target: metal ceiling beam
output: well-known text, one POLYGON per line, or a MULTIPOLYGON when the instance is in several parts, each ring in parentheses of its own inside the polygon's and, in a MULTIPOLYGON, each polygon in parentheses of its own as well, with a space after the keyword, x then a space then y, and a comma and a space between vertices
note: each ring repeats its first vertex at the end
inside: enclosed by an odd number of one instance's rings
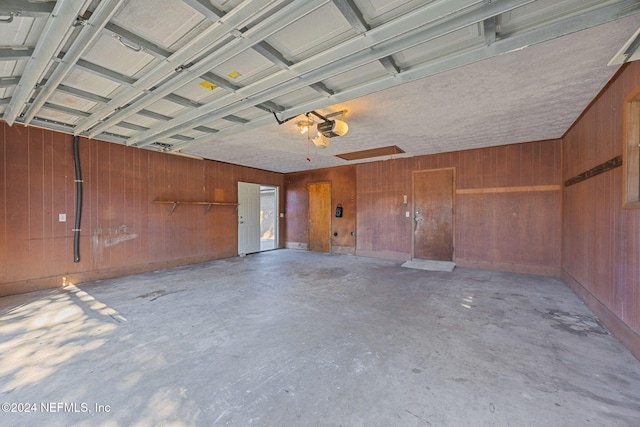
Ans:
MULTIPOLYGON (((287 118, 309 111, 348 101, 360 97, 394 86, 434 75, 466 65, 517 50, 523 47, 540 43, 628 16, 640 12, 640 2, 628 0, 597 10, 588 12, 516 35, 497 40, 493 45, 479 47, 475 49, 413 67, 395 76, 388 76, 342 91, 329 99, 322 99, 298 105, 288 109, 283 113, 287 118)), ((217 133, 215 137, 224 137, 268 124, 273 122, 273 116, 265 116, 242 126, 232 126, 217 133)), ((194 139, 193 143, 177 145, 171 149, 178 150, 183 149, 188 146, 211 141, 211 135, 194 139)))
POLYGON ((34 49, 28 48, 21 49, 9 48, 0 48, 0 61, 21 60, 27 60, 33 55, 34 49))
POLYGON ((46 83, 39 88, 38 94, 25 113, 24 123, 28 124, 50 97, 59 85, 72 69, 80 58, 89 47, 92 46, 99 35, 101 30, 108 22, 123 2, 123 0, 102 0, 86 22, 86 25, 82 25, 80 32, 70 47, 64 55, 61 62, 57 64, 53 72, 47 79, 46 83))
POLYGON ((17 85, 20 79, 19 77, 3 77, 5 78, 0 78, 0 88, 9 87, 17 85))
POLYGON ((15 14, 19 14, 20 17, 46 17, 52 13, 55 5, 53 2, 34 2, 23 0, 3 0, 0 6, 0 16, 6 16, 13 12, 15 14))
POLYGON ((192 109, 202 106, 202 104, 184 97, 174 94, 170 94, 166 96, 165 95, 164 99, 179 105, 192 109))
POLYGON ((137 98, 159 82, 174 74, 179 67, 192 61, 215 44, 228 37, 229 31, 244 26, 247 20, 259 13, 262 9, 270 4, 274 0, 244 0, 243 2, 219 19, 180 49, 136 81, 132 88, 122 91, 118 95, 114 96, 110 102, 93 113, 89 118, 78 125, 73 133, 77 135, 87 130, 119 108, 137 98))
POLYGON ((495 42, 497 37, 496 28, 496 17, 492 17, 483 21, 483 28, 484 32, 485 44, 489 45, 495 42))
POLYGON ((156 120, 161 121, 165 121, 170 120, 173 118, 169 116, 168 116, 148 110, 142 110, 138 112, 139 115, 147 117, 156 120))
POLYGON ((370 30, 370 26, 368 25, 359 9, 353 0, 333 0, 334 3, 339 10, 345 18, 356 31, 359 34, 364 33, 370 30))
POLYGON ((250 48, 300 18, 310 13, 331 0, 308 0, 304 2, 293 2, 279 9, 242 34, 242 37, 236 38, 225 44, 215 51, 208 54, 205 58, 185 69, 151 92, 135 102, 125 110, 120 111, 96 126, 87 135, 92 137, 123 119, 141 109, 146 107, 194 79, 198 78, 209 70, 223 63, 250 48))
POLYGON ((104 78, 120 84, 129 85, 133 85, 137 80, 133 78, 98 65, 81 59, 76 62, 76 66, 84 70, 93 74, 104 78))
POLYGON ((67 114, 77 117, 88 117, 89 113, 79 110, 64 106, 47 102, 41 107, 48 109, 67 114))
POLYGON ((27 63, 19 84, 16 88, 11 101, 4 114, 4 119, 9 125, 13 124, 22 111, 35 87, 55 57, 78 15, 81 15, 86 3, 86 0, 58 0, 55 5, 40 36, 32 56, 27 63))
POLYGON ((208 72, 200 76, 201 78, 209 82, 214 84, 219 87, 226 89, 230 91, 235 91, 241 88, 239 86, 235 85, 219 76, 218 76, 212 72, 208 72))
POLYGON ((392 56, 388 56, 383 58, 379 59, 379 61, 388 72, 392 75, 396 75, 400 73, 401 71, 400 67, 397 65, 392 56))
POLYGON ((294 64, 293 62, 287 59, 276 49, 266 42, 262 41, 254 45, 253 49, 267 59, 273 63, 281 68, 287 68, 294 64))
POLYGON ((355 37, 293 65, 290 69, 274 73, 255 83, 213 101, 196 110, 185 113, 142 134, 130 137, 130 143, 142 146, 150 142, 159 135, 180 132, 188 122, 199 124, 198 116, 204 116, 208 119, 222 117, 252 105, 266 101, 363 65, 424 42, 481 21, 489 17, 528 3, 535 0, 511 0, 484 5, 484 1, 442 0, 430 3, 371 30, 363 37, 355 37), (445 21, 438 21, 436 17, 447 17, 445 21))
POLYGON ((114 37, 124 46, 135 51, 143 51, 159 59, 165 59, 173 53, 161 47, 128 30, 110 22, 104 26, 104 31, 114 37))
POLYGON ((204 15, 207 19, 215 21, 224 16, 226 12, 213 6, 210 1, 204 0, 181 0, 200 13, 204 15))
POLYGON ((92 93, 79 89, 70 86, 59 84, 57 90, 80 98, 102 104, 108 102, 109 98, 105 97, 92 93))

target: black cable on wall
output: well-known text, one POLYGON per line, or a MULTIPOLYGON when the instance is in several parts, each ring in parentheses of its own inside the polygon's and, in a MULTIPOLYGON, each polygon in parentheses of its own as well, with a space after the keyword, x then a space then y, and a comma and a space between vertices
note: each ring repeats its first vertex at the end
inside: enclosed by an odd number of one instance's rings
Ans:
POLYGON ((75 223, 73 231, 74 233, 74 262, 76 263, 80 262, 79 246, 80 240, 81 222, 82 200, 83 189, 79 153, 79 136, 73 136, 73 149, 75 169, 76 197, 76 202, 75 223))

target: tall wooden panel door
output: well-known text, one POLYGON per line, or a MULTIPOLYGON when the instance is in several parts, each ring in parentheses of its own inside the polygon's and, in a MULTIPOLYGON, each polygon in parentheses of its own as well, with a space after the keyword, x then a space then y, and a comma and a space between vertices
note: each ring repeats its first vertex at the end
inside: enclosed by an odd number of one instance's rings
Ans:
POLYGON ((321 252, 330 252, 331 228, 331 187, 330 183, 308 183, 309 217, 309 225, 308 229, 309 239, 309 250, 321 252))
POLYGON ((414 172, 413 176, 414 226, 414 258, 433 260, 453 261, 454 237, 454 180, 453 169, 441 169, 439 170, 414 172))

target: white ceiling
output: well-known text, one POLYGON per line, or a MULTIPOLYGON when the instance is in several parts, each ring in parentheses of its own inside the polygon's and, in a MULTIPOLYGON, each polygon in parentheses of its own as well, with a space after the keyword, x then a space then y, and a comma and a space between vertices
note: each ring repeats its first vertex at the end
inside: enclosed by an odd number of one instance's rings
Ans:
POLYGON ((21 123, 153 150, 181 153, 279 172, 288 172, 352 164, 334 155, 396 144, 404 150, 403 157, 561 137, 619 67, 606 65, 640 27, 640 0, 386 0, 210 0, 68 0, 48 1, 3 0, 0 9, 0 35, 0 113, 7 124, 21 123), (324 116, 344 110, 350 130, 345 136, 332 138, 329 148, 317 148, 298 132, 296 123, 314 110, 324 116))

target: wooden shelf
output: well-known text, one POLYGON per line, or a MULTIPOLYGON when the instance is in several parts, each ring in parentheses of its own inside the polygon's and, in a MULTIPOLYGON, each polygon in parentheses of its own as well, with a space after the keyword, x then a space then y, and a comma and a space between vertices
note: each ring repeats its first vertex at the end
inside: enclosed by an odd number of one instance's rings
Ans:
POLYGON ((171 204, 173 205, 168 215, 171 216, 176 208, 178 204, 189 205, 206 205, 205 214, 210 210, 211 206, 238 206, 238 203, 225 202, 203 201, 173 201, 157 200, 153 203, 160 204, 171 204))

